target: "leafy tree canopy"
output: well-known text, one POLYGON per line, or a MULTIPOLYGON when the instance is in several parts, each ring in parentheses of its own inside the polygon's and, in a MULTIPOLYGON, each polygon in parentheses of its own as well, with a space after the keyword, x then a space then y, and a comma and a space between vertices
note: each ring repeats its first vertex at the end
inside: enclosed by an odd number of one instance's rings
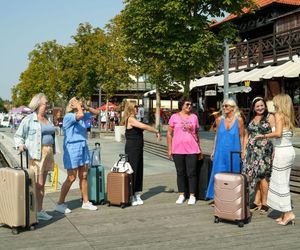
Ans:
POLYGON ((210 28, 211 23, 210 18, 224 15, 223 12, 236 13, 240 13, 243 7, 254 7, 254 0, 151 0, 125 0, 126 5, 121 14, 121 21, 125 35, 125 40, 129 45, 127 50, 131 59, 152 58, 162 61, 166 64, 172 76, 177 80, 185 82, 185 92, 189 92, 189 81, 198 75, 205 73, 212 69, 222 53, 222 48, 220 45, 223 41, 231 33, 223 31, 219 35, 212 32, 210 28))

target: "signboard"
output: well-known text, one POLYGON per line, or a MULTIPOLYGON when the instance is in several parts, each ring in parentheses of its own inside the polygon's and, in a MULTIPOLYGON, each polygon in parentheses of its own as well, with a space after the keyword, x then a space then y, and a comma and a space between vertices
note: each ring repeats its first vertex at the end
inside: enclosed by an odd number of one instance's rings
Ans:
POLYGON ((250 82, 251 81, 248 80, 244 81, 245 88, 246 87, 250 87, 250 82))
POLYGON ((217 91, 215 90, 206 90, 204 94, 206 95, 204 96, 216 96, 217 95, 217 91))

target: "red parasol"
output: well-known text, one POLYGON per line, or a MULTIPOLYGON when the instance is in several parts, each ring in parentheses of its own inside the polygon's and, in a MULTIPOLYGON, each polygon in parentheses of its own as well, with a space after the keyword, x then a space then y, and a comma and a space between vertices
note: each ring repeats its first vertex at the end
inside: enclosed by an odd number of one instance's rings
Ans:
MULTIPOLYGON (((111 111, 111 110, 116 108, 117 106, 114 104, 110 102, 108 102, 108 110, 111 111)), ((96 109, 100 110, 106 110, 107 106, 107 104, 104 104, 100 107, 96 109)))

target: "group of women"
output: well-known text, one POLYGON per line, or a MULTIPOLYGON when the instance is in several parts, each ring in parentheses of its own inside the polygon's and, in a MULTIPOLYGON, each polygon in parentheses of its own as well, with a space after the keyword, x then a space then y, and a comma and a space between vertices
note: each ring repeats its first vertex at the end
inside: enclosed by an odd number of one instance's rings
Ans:
MULTIPOLYGON (((222 115, 216 119, 216 132, 211 157, 213 164, 212 171, 206 194, 206 198, 213 201, 214 197, 214 177, 216 173, 225 172, 241 172, 248 176, 251 199, 251 211, 258 211, 262 214, 268 213, 269 207, 282 213, 275 221, 280 225, 286 225, 294 222, 295 216, 292 211, 289 183, 291 169, 295 158, 295 153, 291 140, 294 129, 294 113, 291 97, 285 94, 278 94, 273 99, 276 113, 272 114, 268 112, 266 103, 262 97, 257 97, 252 100, 250 111, 245 123, 234 100, 226 98, 222 105, 222 115), (232 151, 241 152, 242 164, 238 155, 233 155, 232 161, 230 155, 232 151)), ((189 189, 189 199, 188 204, 195 204, 194 194, 196 186, 195 182, 197 163, 197 156, 201 150, 198 135, 199 121, 191 111, 191 99, 183 98, 179 104, 181 111, 173 115, 170 119, 168 133, 169 155, 173 157, 177 172, 177 180, 179 196, 176 203, 182 205, 187 195, 189 189)))
MULTIPOLYGON (((224 100, 222 107, 222 115, 216 119, 216 134, 211 156, 213 167, 206 195, 208 199, 214 199, 214 175, 219 172, 228 172, 230 168, 230 151, 240 151, 243 160, 243 164, 241 169, 239 155, 234 157, 232 163, 232 172, 244 172, 248 177, 253 196, 252 211, 258 210, 262 213, 266 213, 270 207, 283 213, 276 220, 279 225, 286 225, 294 221, 295 217, 292 211, 289 187, 289 178, 295 155, 291 140, 294 128, 294 114, 291 98, 285 94, 278 94, 273 100, 276 111, 275 115, 268 113, 266 104, 263 98, 257 97, 253 99, 245 130, 244 121, 234 100, 230 99, 224 100), (276 138, 273 142, 270 138, 276 138)), ((195 195, 197 188, 197 161, 203 157, 198 134, 199 126, 198 118, 192 111, 192 98, 183 96, 179 101, 179 112, 172 115, 169 121, 167 136, 169 159, 173 158, 176 167, 179 198, 175 202, 182 205, 187 198, 189 206, 196 203, 195 195)), ((37 191, 38 220, 49 220, 53 218, 43 208, 44 189, 47 173, 53 169, 56 147, 55 130, 54 126, 47 116, 48 98, 42 92, 33 97, 29 106, 34 112, 23 119, 15 135, 15 142, 19 151, 29 150, 30 166, 36 172, 37 191)), ((65 203, 65 199, 78 174, 80 187, 82 194, 82 209, 97 210, 96 206, 89 202, 87 188, 87 178, 88 166, 90 159, 89 155, 87 130, 85 126, 83 110, 87 110, 93 114, 99 114, 98 110, 86 106, 84 102, 76 98, 72 98, 68 103, 63 121, 64 138, 63 149, 63 157, 64 167, 67 171, 67 177, 62 187, 59 199, 55 207, 56 211, 66 214, 72 212, 65 203)), ((132 206, 144 204, 141 198, 143 183, 143 130, 153 132, 160 141, 161 136, 158 130, 141 122, 136 119, 137 110, 134 104, 127 102, 124 113, 125 133, 126 140, 125 152, 134 171, 131 202, 132 206)))

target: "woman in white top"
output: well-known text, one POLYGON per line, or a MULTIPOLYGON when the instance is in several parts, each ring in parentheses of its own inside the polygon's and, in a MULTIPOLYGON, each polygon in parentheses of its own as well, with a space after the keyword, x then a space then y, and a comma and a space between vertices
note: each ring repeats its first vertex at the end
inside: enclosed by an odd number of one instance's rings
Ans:
POLYGON ((290 191, 289 183, 291 170, 295 159, 295 151, 293 147, 291 139, 292 139, 295 119, 292 101, 289 95, 285 94, 279 94, 274 97, 273 100, 276 113, 275 114, 275 131, 271 133, 263 135, 257 135, 256 139, 267 138, 275 138, 274 143, 274 151, 275 149, 272 171, 267 201, 268 206, 282 213, 280 217, 275 220, 280 225, 287 225, 291 223, 294 224, 295 215, 292 211, 290 191))

